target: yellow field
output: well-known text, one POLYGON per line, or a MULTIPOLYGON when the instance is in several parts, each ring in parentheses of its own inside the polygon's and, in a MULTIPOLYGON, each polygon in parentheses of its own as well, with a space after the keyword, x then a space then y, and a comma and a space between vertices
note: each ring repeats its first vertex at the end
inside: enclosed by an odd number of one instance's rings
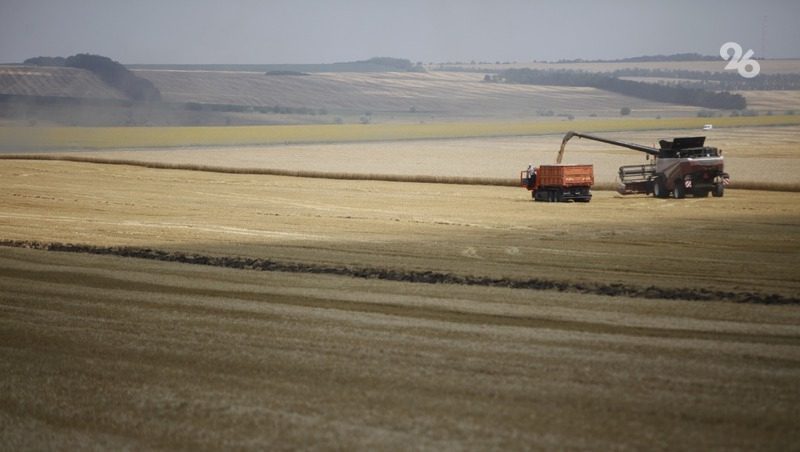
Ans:
MULTIPOLYGON (((274 174, 285 174, 426 181, 441 180, 517 184, 519 171, 531 163, 536 165, 554 163, 562 134, 536 136, 489 138, 416 140, 348 143, 197 147, 52 152, 47 155, 92 161, 106 161, 158 166, 171 166, 244 172, 259 171, 274 174)), ((686 129, 603 133, 607 137, 655 146, 657 139, 701 134, 707 136, 706 144, 723 149, 726 169, 732 176, 732 188, 764 188, 790 190, 800 190, 800 126, 777 126, 773 127, 725 127, 707 131, 686 129)), ((576 138, 566 148, 565 163, 594 164, 596 188, 614 187, 619 165, 646 163, 644 154, 576 138)))
MULTIPOLYGON (((678 129, 697 129, 710 120, 703 118, 666 118, 662 119, 609 119, 539 122, 471 122, 422 124, 314 125, 229 127, 110 127, 104 128, 80 127, 0 127, 0 148, 10 150, 69 148, 100 149, 152 147, 251 145, 259 144, 322 143, 472 137, 521 136, 554 133, 562 133, 567 130, 602 131, 678 129)), ((800 124, 800 115, 714 118, 714 127, 770 126, 800 124)))
POLYGON ((441 271, 497 277, 536 277, 603 282, 617 282, 777 292, 790 295, 800 290, 795 258, 800 246, 796 219, 800 214, 800 194, 732 191, 723 198, 660 200, 645 196, 623 197, 612 192, 598 192, 589 205, 533 203, 528 192, 520 188, 335 180, 227 174, 60 162, 8 161, 0 165, 0 238, 151 247, 215 254, 269 257, 299 262, 441 271))
POLYGON ((590 204, 541 204, 517 188, 333 180, 161 170, 112 165, 7 160, 0 163, 0 240, 80 243, 105 247, 129 246, 165 257, 189 254, 285 263, 284 271, 259 271, 116 256, 121 248, 106 248, 108 256, 0 247, 0 442, 10 449, 305 449, 323 444, 333 449, 500 449, 557 448, 796 449, 800 442, 796 426, 800 373, 800 277, 798 273, 800 194, 736 190, 721 198, 671 200, 598 193, 590 204), (435 272, 500 280, 497 285, 429 284, 382 280, 388 271, 417 278, 435 272), (511 289, 500 284, 532 278, 571 283, 567 291, 511 289), (598 287, 639 288, 638 296, 606 295, 598 287), (709 301, 673 299, 683 294, 717 294, 709 301), (340 268, 345 276, 316 273, 307 268, 340 268), (769 305, 770 294, 789 300, 789 304, 769 305))

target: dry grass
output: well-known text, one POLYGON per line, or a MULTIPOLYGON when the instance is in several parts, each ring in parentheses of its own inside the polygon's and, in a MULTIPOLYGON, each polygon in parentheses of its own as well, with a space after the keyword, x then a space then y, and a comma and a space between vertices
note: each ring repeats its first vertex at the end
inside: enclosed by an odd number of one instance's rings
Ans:
POLYGON ((776 91, 746 91, 734 92, 742 95, 746 98, 748 109, 753 109, 763 112, 770 111, 776 114, 782 114, 788 110, 793 110, 800 114, 800 91, 774 90, 776 91))

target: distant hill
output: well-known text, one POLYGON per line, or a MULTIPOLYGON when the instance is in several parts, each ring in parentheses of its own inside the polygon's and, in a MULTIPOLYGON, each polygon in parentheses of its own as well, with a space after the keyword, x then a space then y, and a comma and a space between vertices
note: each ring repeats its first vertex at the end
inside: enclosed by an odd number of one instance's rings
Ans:
POLYGON ((234 72, 288 73, 330 73, 349 72, 364 73, 387 72, 425 72, 422 66, 413 64, 410 60, 386 57, 377 57, 366 60, 349 62, 341 62, 325 64, 137 64, 127 65, 129 69, 156 70, 211 71, 234 72))
POLYGON ((46 67, 67 67, 87 70, 93 73, 109 86, 123 92, 129 100, 149 102, 161 100, 160 92, 150 81, 139 77, 134 74, 123 65, 107 57, 89 54, 77 54, 66 58, 60 57, 36 57, 25 60, 22 65, 46 67))
POLYGON ((647 55, 631 57, 621 59, 601 60, 603 59, 590 60, 582 59, 562 60, 558 60, 557 63, 619 63, 642 62, 670 62, 713 61, 720 60, 719 55, 710 56, 697 53, 677 53, 668 55, 647 55))
POLYGON ((128 97, 119 90, 109 86, 95 74, 87 70, 64 67, 41 67, 13 65, 15 66, 0 66, 0 95, 47 97, 82 98, 87 99, 105 99, 124 100, 128 97))

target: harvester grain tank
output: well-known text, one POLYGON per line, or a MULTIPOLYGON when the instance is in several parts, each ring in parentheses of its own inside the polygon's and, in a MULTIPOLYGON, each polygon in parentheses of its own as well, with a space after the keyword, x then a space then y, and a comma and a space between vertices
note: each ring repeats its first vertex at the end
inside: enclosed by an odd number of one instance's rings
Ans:
POLYGON ((679 199, 689 194, 695 197, 706 197, 710 193, 717 198, 723 196, 725 187, 730 182, 730 176, 724 170, 722 151, 714 147, 705 146, 705 137, 693 137, 675 138, 671 140, 661 140, 658 148, 620 141, 571 131, 564 136, 556 163, 561 163, 566 143, 574 136, 627 148, 648 154, 648 163, 643 165, 627 165, 619 168, 619 179, 621 184, 617 189, 622 194, 651 193, 656 197, 665 198, 671 195, 679 199))

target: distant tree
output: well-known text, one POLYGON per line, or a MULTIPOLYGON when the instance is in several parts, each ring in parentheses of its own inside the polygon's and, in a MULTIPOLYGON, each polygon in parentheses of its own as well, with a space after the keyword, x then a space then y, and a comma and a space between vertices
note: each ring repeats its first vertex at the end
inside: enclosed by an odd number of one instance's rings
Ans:
POLYGON ((118 89, 125 93, 130 99, 138 101, 161 101, 161 95, 158 89, 149 80, 139 77, 134 74, 121 64, 107 57, 97 55, 85 54, 76 54, 65 59, 65 66, 88 70, 94 73, 102 80, 109 85, 118 89))
POLYGON ((628 107, 622 107, 620 110, 620 114, 621 116, 625 116, 630 115, 631 111, 632 110, 628 107))
POLYGON ((298 71, 286 70, 273 70, 265 73, 265 75, 272 76, 307 76, 311 74, 303 72, 298 71))
POLYGON ((65 65, 65 58, 61 57, 47 57, 41 56, 27 59, 22 63, 26 65, 46 66, 57 67, 61 67, 65 65))

